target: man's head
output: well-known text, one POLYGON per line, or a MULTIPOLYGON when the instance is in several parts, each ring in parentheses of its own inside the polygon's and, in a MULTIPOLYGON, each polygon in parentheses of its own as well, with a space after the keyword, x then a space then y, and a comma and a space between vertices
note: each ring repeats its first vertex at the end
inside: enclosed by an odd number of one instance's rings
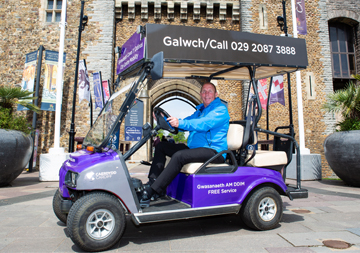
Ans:
POLYGON ((200 90, 200 95, 204 105, 204 107, 206 107, 217 97, 218 93, 217 93, 215 85, 212 83, 208 82, 203 85, 201 91, 200 90))

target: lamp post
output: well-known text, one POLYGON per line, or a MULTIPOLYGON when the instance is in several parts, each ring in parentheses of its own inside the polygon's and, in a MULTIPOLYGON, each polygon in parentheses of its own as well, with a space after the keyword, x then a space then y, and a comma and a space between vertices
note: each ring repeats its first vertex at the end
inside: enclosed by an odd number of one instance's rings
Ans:
POLYGON ((84 15, 84 7, 85 1, 81 1, 81 10, 80 17, 79 32, 78 39, 77 54, 76 63, 75 76, 74 85, 73 100, 72 113, 71 124, 69 134, 69 153, 72 153, 74 150, 74 137, 76 132, 75 131, 75 123, 74 125, 75 117, 76 96, 78 77, 79 57, 80 56, 81 36, 82 31, 84 31, 85 27, 86 26, 88 21, 88 17, 84 15))
MULTIPOLYGON (((290 73, 287 73, 288 88, 289 106, 289 122, 290 134, 293 138, 294 136, 294 129, 292 113, 292 107, 291 90, 291 86, 290 73)), ((286 16, 286 0, 282 0, 282 4, 283 16, 278 16, 277 19, 278 27, 279 25, 281 32, 282 30, 287 38, 288 36, 288 30, 286 16)))

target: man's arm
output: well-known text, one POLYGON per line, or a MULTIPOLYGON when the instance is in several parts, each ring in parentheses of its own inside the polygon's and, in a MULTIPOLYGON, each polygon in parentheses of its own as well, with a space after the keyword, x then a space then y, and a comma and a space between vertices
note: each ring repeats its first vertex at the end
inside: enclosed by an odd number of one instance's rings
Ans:
POLYGON ((199 118, 195 118, 189 119, 187 118, 183 120, 179 120, 178 127, 184 130, 189 131, 203 131, 205 132, 213 128, 219 127, 229 121, 230 119, 227 109, 225 106, 218 106, 212 110, 204 116, 199 118))

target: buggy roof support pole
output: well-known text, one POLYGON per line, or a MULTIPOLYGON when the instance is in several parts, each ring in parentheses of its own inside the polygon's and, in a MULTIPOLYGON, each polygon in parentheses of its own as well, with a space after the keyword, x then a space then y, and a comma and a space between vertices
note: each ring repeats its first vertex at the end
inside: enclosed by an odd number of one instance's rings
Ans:
MULTIPOLYGON (((255 81, 256 68, 254 65, 253 67, 249 67, 249 72, 252 84, 253 84, 254 94, 256 98, 256 103, 258 107, 258 112, 256 117, 254 117, 254 123, 256 128, 257 124, 261 117, 262 111, 262 109, 258 92, 256 80, 255 81)), ((249 88, 250 90, 250 87, 249 88)))
POLYGON ((65 0, 62 3, 61 20, 59 26, 60 24, 60 40, 59 38, 60 43, 59 48, 58 67, 56 83, 56 91, 57 89, 56 98, 55 128, 54 139, 54 149, 58 149, 61 153, 65 153, 64 152, 63 148, 61 152, 60 149, 60 132, 61 114, 62 95, 63 72, 63 63, 64 47, 65 29, 66 23, 65 18, 66 20, 66 9, 67 1, 65 0))
MULTIPOLYGON (((300 152, 303 154, 310 154, 310 150, 305 147, 305 143, 304 122, 303 113, 302 96, 301 79, 301 75, 300 71, 296 71, 296 80, 297 94, 298 114, 299 135, 299 140, 300 152)), ((294 34, 294 38, 298 38, 297 24, 296 19, 296 15, 295 0, 291 0, 292 11, 293 27, 294 34)))

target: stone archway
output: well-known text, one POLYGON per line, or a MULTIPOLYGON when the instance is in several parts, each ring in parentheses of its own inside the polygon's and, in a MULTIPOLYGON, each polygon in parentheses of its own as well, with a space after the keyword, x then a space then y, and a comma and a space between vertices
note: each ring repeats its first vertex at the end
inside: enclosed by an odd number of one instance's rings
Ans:
POLYGON ((200 92, 201 88, 201 84, 194 80, 189 81, 185 80, 176 79, 168 80, 165 79, 158 82, 154 83, 151 88, 149 86, 149 92, 151 108, 152 111, 153 106, 165 99, 173 96, 177 96, 182 97, 188 100, 193 104, 198 105, 201 103, 200 92))
MULTIPOLYGON (((161 80, 153 82, 149 84, 147 93, 148 95, 148 102, 145 109, 143 110, 147 111, 146 116, 145 122, 153 122, 152 113, 154 106, 160 103, 166 99, 175 96, 183 98, 189 101, 196 106, 202 103, 201 101, 200 92, 202 85, 199 81, 195 80, 173 79, 170 80, 166 79, 161 79, 161 80)), ((146 150, 147 155, 146 160, 150 160, 152 157, 151 150, 152 152, 152 143, 148 142, 146 145, 146 150)))

